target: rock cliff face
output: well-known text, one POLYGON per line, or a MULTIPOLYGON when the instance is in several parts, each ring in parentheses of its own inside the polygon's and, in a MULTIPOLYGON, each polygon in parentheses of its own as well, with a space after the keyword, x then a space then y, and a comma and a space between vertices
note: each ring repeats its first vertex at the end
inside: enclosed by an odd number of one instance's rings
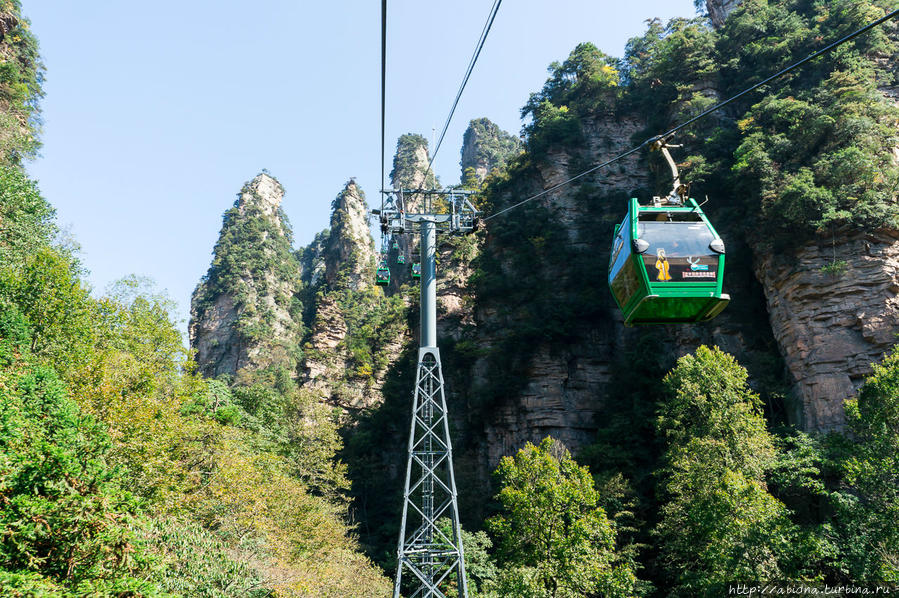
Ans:
POLYGON ((871 370, 870 363, 879 361, 895 343, 899 324, 899 232, 883 230, 868 234, 846 231, 808 243, 785 256, 762 250, 756 253, 755 271, 764 288, 772 329, 790 372, 799 409, 795 417, 804 429, 822 431, 841 428, 845 422, 843 401, 854 394, 871 370))
MULTIPOLYGON (((612 228, 623 216, 627 198, 639 189, 644 198, 650 187, 648 168, 643 158, 635 154, 622 161, 620 168, 608 169, 589 180, 591 192, 585 195, 577 186, 565 186, 538 200, 550 211, 553 224, 561 225, 567 248, 593 256, 595 278, 583 281, 584 292, 593 292, 606 303, 600 314, 587 319, 566 345, 548 342, 534 347, 523 369, 523 385, 499 396, 481 423, 481 432, 468 438, 476 467, 485 478, 502 456, 510 454, 527 442, 537 443, 548 434, 554 436, 575 452, 592 443, 609 407, 609 397, 617 393, 615 370, 621 363, 621 355, 637 351, 646 334, 659 331, 658 356, 666 369, 672 367, 676 358, 693 351, 701 344, 717 345, 734 354, 744 363, 764 361, 775 347, 761 314, 764 299, 750 272, 727 277, 726 286, 735 298, 731 306, 711 324, 656 327, 657 331, 624 327, 621 316, 608 297, 605 280, 612 228)), ((631 136, 645 127, 639 119, 625 115, 589 120, 582 126, 586 143, 576 155, 559 149, 550 151, 523 195, 531 194, 550 187, 570 177, 588 156, 590 163, 603 162, 631 144, 631 136)), ((503 315, 510 307, 501 303, 478 301, 475 305, 474 344, 487 354, 499 347, 510 328, 528 324, 503 315)), ((475 361, 462 394, 468 396, 487 384, 496 373, 496 363, 487 355, 475 361)), ((488 222, 487 241, 481 252, 497 252, 490 238, 510 224, 499 219, 488 222)), ((547 277, 562 285, 569 273, 563 270, 547 277)), ((728 248, 738 253, 738 241, 728 248)), ((506 263, 515 256, 498 256, 506 263)), ((537 261, 534 268, 547 268, 537 261)))
POLYGON ((307 247, 303 248, 298 251, 298 256, 300 263, 300 269, 301 279, 306 287, 315 287, 319 285, 325 275, 326 265, 324 255, 330 235, 330 229, 327 229, 317 234, 313 240, 307 247))
MULTIPOLYGON (((206 376, 214 377, 223 374, 234 374, 238 369, 247 365, 248 355, 246 349, 242 350, 236 336, 235 326, 239 313, 233 298, 225 293, 215 298, 213 304, 201 310, 195 307, 196 302, 192 300, 191 319, 189 325, 190 347, 196 351, 196 359, 200 372, 206 376)), ((198 297, 195 291, 194 297, 198 297)))
POLYGON ((200 372, 208 376, 228 375, 237 376, 276 365, 286 367, 292 374, 296 364, 294 355, 302 327, 296 301, 299 290, 299 264, 291 251, 291 234, 280 207, 284 194, 283 187, 272 177, 263 172, 244 186, 234 206, 225 213, 224 222, 210 269, 193 294, 189 327, 190 344, 196 351, 196 359, 200 372))
POLYGON ((461 165, 464 181, 466 170, 472 169, 478 180, 482 182, 489 172, 497 167, 505 166, 509 160, 522 151, 522 144, 519 139, 502 130, 495 124, 486 118, 479 118, 471 121, 463 136, 463 143, 461 151, 461 165))
MULTIPOLYGON (((550 434, 575 452, 595 439, 597 416, 603 411, 616 342, 622 333, 605 326, 603 330, 585 331, 584 336, 564 349, 548 345, 536 347, 525 369, 527 381, 520 390, 501 401, 484 424, 483 439, 478 447, 480 466, 484 475, 494 468, 502 456, 511 454, 527 442, 537 443, 550 434)), ((589 206, 568 187, 551 192, 538 201, 551 209, 553 216, 565 229, 571 245, 607 251, 597 239, 598 232, 590 223, 594 219, 585 217, 589 206)), ((641 122, 625 117, 618 120, 595 120, 585 124, 586 153, 593 155, 596 163, 611 158, 618 148, 628 145, 630 136, 641 128, 641 122)), ((600 177, 593 181, 603 192, 625 191, 646 186, 645 168, 635 155, 627 158, 621 170, 608 173, 610 178, 600 177)), ((553 150, 539 168, 539 175, 527 195, 556 185, 570 176, 569 165, 579 157, 560 150, 553 150)), ((514 320, 498 327, 493 323, 501 306, 478 303, 478 329, 489 332, 478 341, 487 347, 497 346, 501 340, 502 328, 515 325, 514 320)), ((492 371, 486 359, 475 364, 475 384, 486 382, 492 371)), ((488 224, 488 241, 484 251, 490 251, 489 234, 506 223, 491 220, 488 224)), ((602 277, 606 257, 601 252, 597 257, 597 276, 602 277)), ((610 208, 610 221, 622 216, 610 208)))

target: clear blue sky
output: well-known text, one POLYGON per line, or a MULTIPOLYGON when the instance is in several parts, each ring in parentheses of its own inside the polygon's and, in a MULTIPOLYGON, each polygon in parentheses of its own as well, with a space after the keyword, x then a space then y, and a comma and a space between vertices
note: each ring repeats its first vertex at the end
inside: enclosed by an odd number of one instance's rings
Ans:
MULTIPOLYGON (((284 205, 300 246, 328 225, 330 203, 350 177, 356 177, 372 206, 379 201, 380 171, 380 3, 375 0, 302 1, 292 0, 157 0, 151 3, 114 0, 23 0, 23 9, 40 41, 47 72, 42 156, 27 167, 80 244, 93 287, 100 292, 111 282, 132 273, 152 277, 179 305, 179 317, 187 318, 191 292, 208 267, 224 213, 244 183, 266 167, 287 189, 284 205)), ((458 183, 461 137, 470 119, 486 116, 513 134, 520 130, 519 110, 531 92, 541 89, 549 62, 563 60, 578 42, 591 41, 608 54, 622 56, 626 40, 645 31, 645 19, 695 15, 693 0, 641 0, 602 2, 595 0, 505 0, 434 165, 444 184, 458 183)), ((388 5, 387 166, 399 135, 411 131, 429 137, 442 126, 492 3, 488 0, 423 1, 391 0, 388 5)))

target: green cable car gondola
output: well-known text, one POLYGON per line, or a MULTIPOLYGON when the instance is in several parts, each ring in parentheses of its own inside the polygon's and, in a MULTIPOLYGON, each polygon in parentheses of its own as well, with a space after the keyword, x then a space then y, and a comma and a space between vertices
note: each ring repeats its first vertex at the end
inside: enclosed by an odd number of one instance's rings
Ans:
POLYGON ((376 272, 376 284, 379 286, 388 286, 390 282, 390 271, 388 266, 386 260, 380 262, 380 264, 376 272))
POLYGON ((394 238, 392 245, 392 249, 397 250, 399 249, 399 245, 397 240, 395 239, 394 238))
POLYGON ((412 277, 416 279, 420 279, 421 277, 421 264, 418 262, 412 264, 411 273, 412 273, 412 277))
POLYGON ((653 206, 640 206, 636 199, 631 199, 628 213, 621 224, 616 226, 609 266, 609 286, 627 325, 696 322, 712 319, 725 308, 730 299, 729 295, 722 293, 725 253, 723 242, 693 198, 681 203, 662 198, 654 200, 653 206))
POLYGON ((398 254, 396 260, 398 264, 405 264, 405 257, 402 253, 398 254))

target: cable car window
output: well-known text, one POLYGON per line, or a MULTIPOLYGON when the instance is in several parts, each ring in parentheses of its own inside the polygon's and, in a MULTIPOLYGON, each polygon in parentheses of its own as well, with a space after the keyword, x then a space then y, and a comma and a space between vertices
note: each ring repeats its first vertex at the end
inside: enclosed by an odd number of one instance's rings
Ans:
POLYGON ((641 289, 640 275, 633 259, 625 259, 618 273, 611 282, 611 288, 618 301, 621 306, 627 305, 631 300, 641 289))
POLYGON ((716 237, 703 221, 648 221, 638 223, 638 237, 649 244, 642 256, 651 283, 685 282, 694 283, 714 283, 718 278, 719 255, 708 246, 716 237))
POLYGON ((627 242, 630 230, 629 217, 626 217, 621 225, 613 243, 612 254, 610 261, 610 278, 614 278, 630 254, 629 244, 627 242))
POLYGON ((660 250, 664 250, 665 255, 669 258, 682 257, 694 257, 703 256, 716 257, 717 255, 709 246, 715 237, 706 224, 700 221, 696 222, 656 221, 648 222, 640 221, 638 225, 638 238, 645 240, 650 244, 644 255, 649 256, 656 256, 660 250))

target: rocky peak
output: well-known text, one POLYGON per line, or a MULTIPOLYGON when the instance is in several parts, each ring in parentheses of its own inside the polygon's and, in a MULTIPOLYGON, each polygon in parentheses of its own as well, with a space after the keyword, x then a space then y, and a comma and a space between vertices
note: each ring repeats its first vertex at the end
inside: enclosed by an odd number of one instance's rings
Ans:
POLYGON ((487 118, 479 118, 471 121, 464 135, 460 162, 464 179, 466 172, 469 168, 473 169, 479 181, 483 181, 487 174, 496 167, 504 165, 522 150, 522 143, 518 138, 504 131, 487 118))
POLYGON ((730 13, 740 4, 741 0, 706 0, 706 8, 713 25, 716 29, 721 27, 730 13))
POLYGON ((380 289, 372 286, 375 263, 375 249, 369 226, 369 212, 362 189, 351 178, 333 201, 330 228, 316 236, 312 244, 300 252, 304 279, 310 286, 307 292, 310 301, 307 322, 309 333, 304 345, 303 384, 312 389, 325 401, 348 412, 369 407, 380 401, 380 389, 388 370, 383 366, 374 366, 386 355, 389 362, 393 362, 408 339, 404 334, 382 345, 366 336, 365 327, 376 320, 378 328, 385 325, 379 306, 382 295, 380 289), (365 357, 366 348, 379 356, 368 362, 365 357))
MULTIPOLYGON (((398 140, 396 153, 393 160, 393 168, 390 174, 392 186, 397 189, 430 189, 439 187, 439 182, 433 172, 428 169, 429 160, 428 143, 425 137, 412 133, 402 135, 398 140)), ((386 254, 391 267, 391 283, 387 290, 389 294, 397 292, 402 284, 410 280, 409 265, 396 267, 398 254, 403 254, 406 264, 410 264, 417 247, 416 235, 401 235, 396 238, 398 248, 380 248, 386 254)), ((407 212, 421 212, 423 200, 421 194, 405 194, 399 207, 407 212)))
POLYGON ((270 366, 282 366, 294 372, 296 345, 302 332, 301 307, 297 299, 300 289, 300 265, 291 247, 291 234, 282 221, 280 207, 285 192, 278 181, 264 172, 243 186, 233 207, 226 211, 219 239, 214 249, 212 264, 192 295, 189 331, 191 348, 195 349, 199 371, 207 376, 228 375, 247 375, 270 366))
POLYGON ((266 172, 262 172, 243 187, 238 199, 238 210, 242 216, 251 208, 258 208, 265 216, 274 216, 280 225, 278 212, 285 193, 283 186, 266 172))
MULTIPOLYGON (((404 134, 398 139, 396 152, 393 162, 393 168, 390 174, 392 185, 396 188, 412 189, 437 187, 439 184, 433 172, 428 170, 429 156, 428 143, 425 137, 415 134, 404 134)), ((412 211, 419 198, 405 198, 408 204, 405 209, 412 211)))
POLYGON ((364 194, 353 179, 346 183, 344 189, 333 202, 329 239, 324 253, 325 261, 325 278, 330 286, 336 285, 341 274, 346 274, 347 279, 344 283, 354 290, 358 290, 367 285, 371 277, 374 254, 374 245, 370 233, 368 207, 365 200, 364 194))

